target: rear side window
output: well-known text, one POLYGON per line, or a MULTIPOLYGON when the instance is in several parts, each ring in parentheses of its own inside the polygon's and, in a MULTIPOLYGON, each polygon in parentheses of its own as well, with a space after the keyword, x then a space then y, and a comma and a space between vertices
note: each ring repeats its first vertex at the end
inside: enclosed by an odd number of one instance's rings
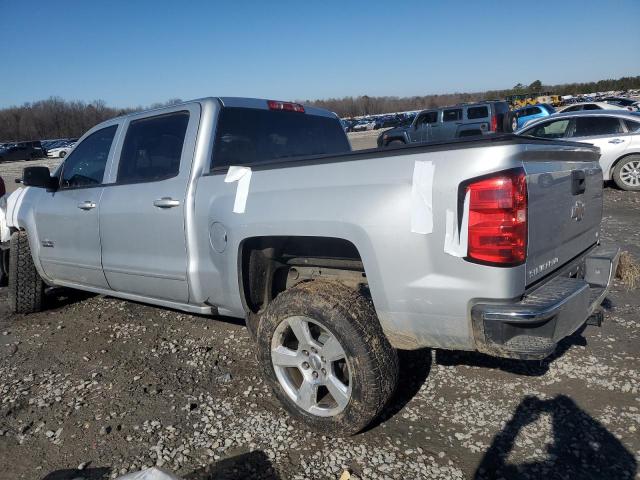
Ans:
POLYGON ((600 110, 601 108, 600 106, 593 104, 585 104, 583 107, 584 110, 600 110))
POLYGON ((629 132, 637 133, 640 132, 640 122, 636 121, 626 120, 626 125, 629 132))
POLYGON ((572 137, 580 137, 604 135, 614 135, 622 132, 622 127, 618 118, 610 117, 582 117, 580 118, 576 118, 576 125, 572 137))
POLYGON ((213 168, 249 164, 282 158, 327 154, 337 154, 350 151, 348 140, 338 121, 332 118, 295 112, 277 111, 230 107, 224 107, 219 117, 212 163, 213 168))
POLYGON ((156 181, 173 177, 179 173, 181 155, 189 119, 189 113, 184 111, 132 121, 129 126, 124 142, 120 159, 117 178, 117 183, 132 183, 156 181))
POLYGON ((99 185, 102 183, 106 164, 111 146, 117 129, 117 124, 97 131, 85 138, 65 160, 62 169, 62 173, 60 179, 60 188, 64 189, 99 185))
POLYGON ((462 118, 462 110, 460 109, 451 109, 449 110, 444 110, 443 115, 443 120, 444 122, 461 120, 462 118))
POLYGON ((479 107, 468 107, 467 110, 467 117, 468 119, 472 119, 487 118, 489 115, 489 111, 487 106, 483 106, 479 107))
POLYGON ((582 110, 583 106, 581 105, 577 105, 575 106, 569 107, 563 110, 563 112, 570 112, 582 110))

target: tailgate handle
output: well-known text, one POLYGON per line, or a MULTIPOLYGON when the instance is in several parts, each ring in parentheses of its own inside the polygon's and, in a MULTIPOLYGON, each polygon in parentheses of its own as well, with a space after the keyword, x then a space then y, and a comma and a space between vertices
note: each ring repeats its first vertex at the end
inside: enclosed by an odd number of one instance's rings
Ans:
POLYGON ((572 170, 572 195, 578 195, 584 193, 586 189, 586 176, 584 170, 572 170))

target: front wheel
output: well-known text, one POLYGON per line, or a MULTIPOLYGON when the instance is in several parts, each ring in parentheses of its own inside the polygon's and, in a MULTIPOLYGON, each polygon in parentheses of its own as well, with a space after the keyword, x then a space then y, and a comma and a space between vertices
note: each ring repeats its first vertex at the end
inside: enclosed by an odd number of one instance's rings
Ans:
POLYGON ((401 140, 397 139, 395 140, 393 140, 387 143, 387 147, 396 147, 405 145, 405 142, 401 140))
POLYGON ((623 190, 634 191, 640 191, 640 155, 631 155, 624 158, 617 163, 613 171, 613 178, 617 186, 623 190))
POLYGON ((269 304, 261 316, 258 334, 258 357, 264 374, 277 397, 292 417, 316 432, 333 436, 347 436, 359 432, 378 416, 396 388, 398 376, 398 360, 396 352, 388 342, 377 319, 371 300, 357 291, 336 282, 312 281, 299 284, 282 293, 269 304))
POLYGON ((15 313, 34 313, 42 310, 44 298, 44 282, 38 273, 34 264, 28 240, 27 233, 23 231, 17 231, 11 236, 10 245, 9 272, 9 306, 11 311, 15 313))

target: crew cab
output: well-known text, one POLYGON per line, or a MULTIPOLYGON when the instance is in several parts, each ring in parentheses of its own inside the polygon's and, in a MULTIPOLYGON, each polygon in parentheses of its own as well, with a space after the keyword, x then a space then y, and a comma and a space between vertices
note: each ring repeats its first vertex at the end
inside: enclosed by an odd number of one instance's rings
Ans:
POLYGON ((438 348, 477 351, 509 358, 540 359, 552 353, 560 340, 597 317, 618 259, 618 249, 600 245, 599 232, 602 210, 602 178, 597 149, 588 145, 506 135, 352 152, 338 118, 330 112, 293 103, 241 98, 207 98, 109 120, 88 131, 53 174, 45 167, 24 168, 23 187, 7 198, 4 242, 10 239, 9 302, 14 313, 28 314, 46 308, 45 287, 67 287, 206 315, 245 318, 264 376, 289 414, 312 430, 336 436, 357 433, 380 413, 398 383, 398 349, 438 348))

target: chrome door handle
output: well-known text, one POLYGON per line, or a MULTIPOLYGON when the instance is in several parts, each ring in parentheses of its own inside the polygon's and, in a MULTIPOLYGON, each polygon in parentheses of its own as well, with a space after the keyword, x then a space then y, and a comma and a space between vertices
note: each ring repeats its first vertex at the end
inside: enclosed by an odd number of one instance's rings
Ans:
POLYGON ((169 197, 163 197, 163 198, 155 200, 152 204, 156 207, 163 208, 171 208, 176 207, 180 205, 180 201, 178 200, 173 199, 169 197))
POLYGON ((85 201, 80 203, 76 206, 80 209, 85 210, 90 210, 95 208, 96 207, 96 203, 92 201, 85 201))
POLYGON ((616 144, 623 143, 624 141, 624 140, 617 138, 615 139, 609 140, 608 144, 609 143, 616 144))

